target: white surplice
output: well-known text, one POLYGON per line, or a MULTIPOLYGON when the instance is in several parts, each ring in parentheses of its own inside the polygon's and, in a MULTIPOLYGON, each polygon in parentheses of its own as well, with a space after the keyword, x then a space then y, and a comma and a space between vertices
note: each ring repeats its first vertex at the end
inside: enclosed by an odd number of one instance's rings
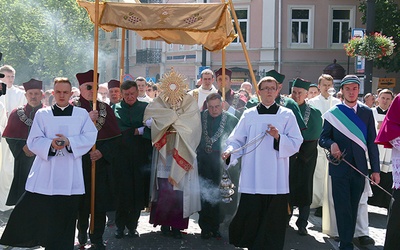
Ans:
MULTIPOLYGON (((13 208, 15 206, 7 206, 5 205, 9 192, 14 175, 14 157, 5 138, 1 138, 0 149, 0 211, 5 211, 13 208)), ((0 101, 4 106, 4 117, 2 113, 1 120, 1 126, 5 128, 8 117, 12 110, 26 104, 27 100, 25 96, 25 91, 22 90, 15 86, 10 87, 12 88, 7 88, 6 95, 0 96, 0 101), (5 124, 3 123, 5 118, 5 124)))
POLYGON ((40 109, 36 114, 27 140, 27 144, 29 148, 36 156, 27 180, 26 186, 26 190, 35 193, 47 195, 71 195, 84 194, 85 192, 82 168, 82 156, 88 152, 95 143, 97 136, 97 130, 90 118, 87 111, 81 108, 73 107, 72 116, 54 116, 50 107, 44 109, 40 109), (68 138, 72 152, 71 154, 64 148, 56 152, 56 156, 49 156, 49 150, 51 146, 52 139, 56 137, 56 134, 62 134, 68 138))
MULTIPOLYGON (((392 162, 391 164, 392 158, 392 149, 388 148, 386 148, 382 145, 378 145, 380 160, 380 162, 381 172, 388 173, 388 172, 392 172, 392 162)), ((375 121, 377 132, 377 134, 379 130, 378 127, 378 123, 384 121, 382 120, 386 117, 385 116, 384 114, 379 114, 376 108, 372 108, 373 113, 375 121)))
POLYGON ((238 157, 242 156, 241 170, 239 184, 239 192, 250 194, 285 194, 289 193, 289 157, 298 152, 303 140, 300 130, 297 124, 296 119, 292 111, 284 107, 279 107, 277 114, 258 114, 256 107, 254 107, 245 111, 236 127, 232 132, 227 141, 228 148, 238 149, 253 139, 266 131, 269 124, 275 126, 278 130, 280 135, 279 146, 279 151, 274 149, 274 138, 268 134, 260 141, 236 153, 232 154, 231 158, 231 162, 236 162, 238 157))
POLYGON ((219 91, 214 87, 216 86, 212 85, 211 89, 207 90, 203 89, 201 85, 199 88, 189 91, 188 94, 194 97, 196 100, 200 111, 204 111, 203 110, 204 103, 208 95, 212 93, 216 93, 219 91))
MULTIPOLYGON (((318 145, 317 147, 318 151, 318 154, 316 166, 314 173, 313 186, 313 200, 311 206, 313 208, 322 207, 323 203, 325 185, 327 177, 328 169, 328 161, 326 157, 324 149, 318 145)), ((335 98, 331 96, 327 98, 323 97, 321 94, 309 100, 308 99, 308 103, 321 111, 321 114, 323 114, 331 108, 331 107, 341 103, 340 99, 335 98)))

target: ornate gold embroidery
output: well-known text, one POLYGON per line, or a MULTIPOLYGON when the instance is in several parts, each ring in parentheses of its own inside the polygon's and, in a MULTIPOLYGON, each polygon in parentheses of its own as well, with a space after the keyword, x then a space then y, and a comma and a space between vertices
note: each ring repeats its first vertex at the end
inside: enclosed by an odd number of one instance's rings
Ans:
POLYGON ((164 8, 161 10, 160 17, 159 15, 161 23, 166 23, 166 19, 170 16, 170 14, 167 9, 168 8, 164 8))
POLYGON ((188 24, 192 24, 200 20, 202 20, 202 18, 199 13, 195 13, 197 14, 194 14, 190 17, 183 20, 188 24))
POLYGON ((133 12, 129 12, 129 14, 122 17, 126 20, 134 24, 135 24, 142 21, 141 18, 140 18, 136 16, 135 16, 133 12))

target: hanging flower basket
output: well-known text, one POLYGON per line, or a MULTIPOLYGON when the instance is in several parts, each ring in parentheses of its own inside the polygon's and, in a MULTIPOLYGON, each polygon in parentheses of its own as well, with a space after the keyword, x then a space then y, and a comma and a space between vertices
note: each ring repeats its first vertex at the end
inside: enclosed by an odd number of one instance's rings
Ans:
POLYGON ((355 37, 351 39, 348 43, 343 46, 345 50, 347 55, 351 57, 359 56, 363 57, 368 60, 380 59, 385 56, 389 56, 393 54, 393 51, 396 44, 394 42, 392 37, 386 37, 386 36, 376 32, 376 33, 367 36, 367 35, 362 38, 360 37, 355 37))

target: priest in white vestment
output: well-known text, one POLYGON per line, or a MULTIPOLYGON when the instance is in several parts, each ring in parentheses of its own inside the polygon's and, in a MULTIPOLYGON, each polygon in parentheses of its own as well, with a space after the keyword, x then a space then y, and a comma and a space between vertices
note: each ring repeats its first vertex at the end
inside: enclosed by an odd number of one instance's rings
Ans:
MULTIPOLYGON (((323 148, 318 145, 318 155, 316 168, 314 173, 313 188, 313 201, 310 208, 318 208, 315 214, 318 218, 322 216, 322 209, 324 194, 324 188, 326 180, 328 166, 328 162, 323 148)), ((318 79, 318 87, 321 93, 317 96, 308 100, 308 104, 313 106, 320 110, 321 114, 323 114, 331 108, 331 107, 342 102, 328 93, 329 89, 333 88, 333 76, 326 74, 322 74, 318 79)))
MULTIPOLYGON (((25 97, 25 92, 14 85, 15 73, 15 69, 9 65, 5 65, 0 68, 0 73, 5 74, 4 78, 0 78, 0 82, 4 82, 6 85, 6 94, 0 95, 0 102, 4 104, 5 110, 5 117, 2 115, 0 123, 1 121, 0 127, 4 125, 3 130, 7 123, 4 124, 4 117, 6 123, 10 113, 15 109, 26 104, 27 100, 25 97)), ((5 211, 13 208, 13 206, 5 206, 14 175, 14 158, 5 139, 1 137, 0 150, 0 211, 5 211)))
POLYGON ((238 158, 242 157, 241 171, 238 190, 241 194, 238 210, 229 227, 229 242, 237 247, 245 247, 251 249, 283 249, 287 222, 288 210, 289 182, 289 157, 298 152, 303 140, 302 136, 295 117, 292 111, 275 103, 275 99, 278 93, 278 84, 274 77, 263 77, 258 84, 258 93, 263 101, 255 107, 245 111, 238 124, 227 140, 227 149, 222 155, 223 160, 231 161, 231 165, 235 164, 238 158))
POLYGON ((200 111, 202 111, 205 106, 205 101, 208 95, 212 93, 217 93, 218 91, 213 84, 214 80, 214 73, 211 69, 206 69, 201 72, 201 76, 200 83, 201 81, 201 86, 188 92, 189 95, 193 96, 195 100, 196 100, 200 111))
MULTIPOLYGON (((380 186, 382 187, 390 193, 392 192, 393 177, 392 172, 392 148, 386 148, 382 145, 378 145, 380 160, 381 175, 381 179, 380 186)), ((377 99, 378 101, 378 105, 372 109, 375 121, 376 128, 378 133, 381 127, 383 121, 393 100, 394 96, 393 92, 388 89, 383 89, 379 94, 377 99)), ((368 199, 368 204, 380 207, 389 208, 390 200, 390 196, 377 187, 372 185, 373 196, 368 199)))
POLYGON ((189 216, 201 210, 199 178, 198 174, 196 149, 200 142, 201 136, 201 124, 200 113, 193 97, 186 93, 187 85, 183 75, 172 70, 162 76, 160 88, 161 92, 146 108, 144 115, 144 122, 151 127, 151 134, 154 151, 152 161, 152 168, 150 189, 151 199, 151 206, 150 223, 154 225, 161 225, 161 230, 164 235, 172 234, 174 238, 178 239, 182 238, 181 230, 188 229, 189 216))

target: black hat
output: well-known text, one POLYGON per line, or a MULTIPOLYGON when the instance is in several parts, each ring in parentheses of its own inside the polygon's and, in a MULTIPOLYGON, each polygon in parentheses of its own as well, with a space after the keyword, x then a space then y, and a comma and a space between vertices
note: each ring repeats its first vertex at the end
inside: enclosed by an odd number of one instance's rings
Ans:
MULTIPOLYGON (((232 72, 232 71, 228 69, 225 68, 225 73, 231 80, 232 72)), ((215 76, 216 78, 221 75, 222 75, 222 68, 221 68, 215 72, 215 76)))
POLYGON ((112 79, 114 80, 110 80, 108 83, 108 89, 115 88, 120 88, 120 81, 116 80, 112 79))
POLYGON ((23 83, 23 84, 25 91, 32 89, 37 89, 42 90, 42 81, 40 81, 35 79, 31 79, 27 82, 23 83))
MULTIPOLYGON (((94 72, 93 70, 89 70, 89 71, 82 73, 78 73, 77 72, 76 77, 79 83, 79 85, 81 85, 88 82, 94 82, 94 72)), ((99 73, 97 73, 97 79, 99 79, 99 73)))

